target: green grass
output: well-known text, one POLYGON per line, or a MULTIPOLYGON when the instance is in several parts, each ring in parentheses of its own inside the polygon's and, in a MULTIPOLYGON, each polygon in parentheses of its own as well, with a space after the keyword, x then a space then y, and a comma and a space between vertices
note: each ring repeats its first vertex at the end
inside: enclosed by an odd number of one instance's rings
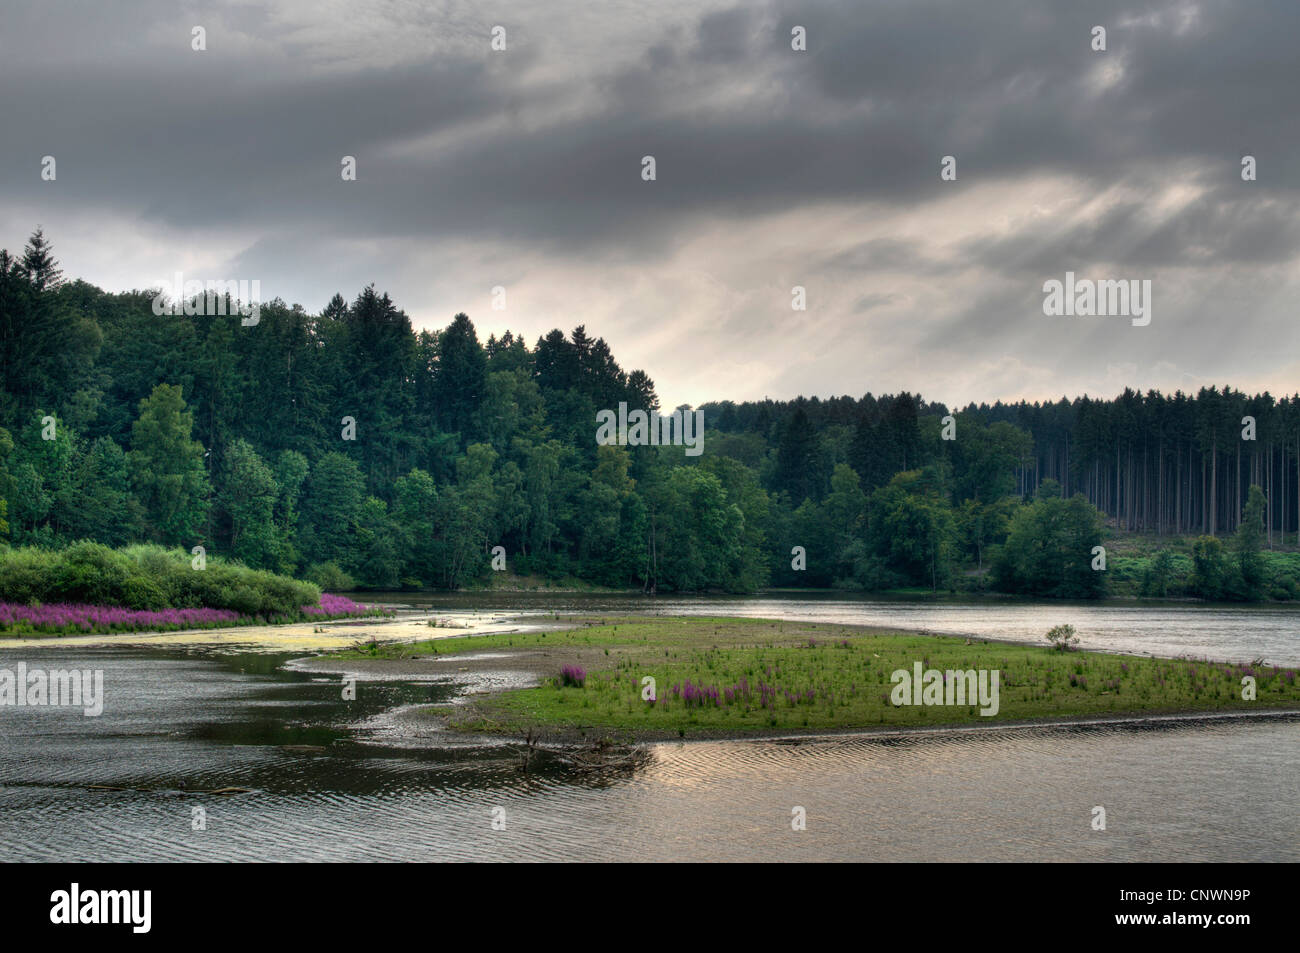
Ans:
POLYGON ((1167 712, 1243 710, 1300 706, 1300 689, 1293 670, 1079 652, 1063 653, 1049 647, 978 642, 968 645, 964 639, 880 632, 841 626, 755 620, 694 618, 643 620, 612 619, 560 632, 450 638, 412 644, 364 647, 344 654, 356 658, 401 658, 484 650, 542 650, 550 655, 542 664, 555 670, 542 686, 480 698, 452 716, 454 726, 464 729, 515 733, 532 726, 654 737, 996 723, 1002 721, 1167 712), (911 669, 918 660, 925 669, 1000 671, 999 713, 981 716, 977 706, 895 706, 891 701, 891 672, 911 669), (718 688, 723 704, 688 705, 682 696, 688 678, 692 684, 718 688), (561 687, 558 678, 562 664, 584 664, 588 673, 583 687, 561 687), (1241 699, 1241 677, 1253 673, 1257 680, 1257 701, 1241 699), (642 700, 642 677, 655 678, 659 699, 653 704, 642 700), (775 699, 767 705, 759 702, 758 682, 775 687, 775 699), (749 698, 724 694, 744 679, 750 684, 749 698))

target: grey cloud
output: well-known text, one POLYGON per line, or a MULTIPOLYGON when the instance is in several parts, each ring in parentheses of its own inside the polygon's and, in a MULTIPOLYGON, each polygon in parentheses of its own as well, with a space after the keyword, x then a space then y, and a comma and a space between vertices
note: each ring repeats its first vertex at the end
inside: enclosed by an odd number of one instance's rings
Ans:
MULTIPOLYGON (((708 228, 753 235, 755 247, 779 245, 775 216, 817 216, 842 206, 898 223, 923 222, 928 239, 841 235, 834 247, 793 248, 789 268, 845 310, 816 320, 843 322, 898 299, 920 301, 906 281, 885 292, 866 281, 885 269, 949 295, 948 307, 916 313, 917 342, 959 361, 1011 347, 1026 362, 1067 373, 1070 361, 1197 360, 1195 349, 1217 335, 1210 296, 1173 296, 1165 321, 1203 335, 1157 346, 1159 332, 1121 342, 1097 328, 1026 327, 1022 315, 1041 306, 1041 280, 1083 266, 1132 273, 1200 269, 1210 287, 1223 269, 1242 284, 1235 308, 1246 328, 1294 339, 1276 323, 1277 284, 1300 250, 1300 125, 1294 121, 1300 6, 1289 0, 1240 4, 1170 0, 1045 5, 1035 0, 723 3, 697 8, 637 8, 647 28, 641 45, 615 60, 571 55, 550 34, 617 37, 625 10, 597 6, 572 18, 527 4, 510 9, 519 42, 500 58, 488 53, 468 15, 402 9, 401 15, 446 43, 343 70, 319 50, 346 49, 349 30, 390 28, 385 24, 322 20, 323 46, 282 28, 282 18, 255 3, 218 6, 203 15, 239 31, 248 48, 214 48, 198 57, 156 35, 185 37, 190 14, 163 3, 104 8, 16 2, 0 30, 0 203, 75 218, 78 208, 135 222, 140 232, 193 252, 219 234, 241 270, 267 275, 279 266, 315 308, 344 280, 391 281, 392 275, 358 273, 388 260, 409 263, 449 243, 476 242, 543 268, 602 263, 658 268, 708 228), (1061 214, 965 230, 955 246, 945 242, 937 202, 961 217, 966 196, 986 184, 1060 183, 1061 214), (1180 181, 1203 190, 1202 199, 1170 213, 1153 209, 1155 198, 1180 181), (369 243, 373 254, 313 277, 346 242, 369 243), (1117 186, 1126 197, 1091 218, 1079 214, 1089 200, 1117 186), (1260 181, 1241 183, 1238 160, 1247 151, 1259 157, 1260 181), (1097 22, 1109 28, 1107 53, 1089 50, 1089 30, 1097 22), (38 180, 44 153, 59 161, 58 186, 38 180), (358 157, 358 182, 339 182, 341 156, 358 157), (957 156, 958 182, 939 181, 940 156, 957 156), (640 159, 650 153, 658 162, 658 182, 640 181, 640 159), (808 28, 808 52, 789 49, 795 23, 808 28)), ((1239 346, 1261 368, 1282 359, 1276 342, 1271 354, 1239 346)), ((748 294, 771 277, 756 264, 748 294)))
POLYGON ((902 296, 894 293, 886 293, 878 292, 865 295, 859 298, 855 304, 853 309, 855 313, 862 313, 902 300, 902 296))

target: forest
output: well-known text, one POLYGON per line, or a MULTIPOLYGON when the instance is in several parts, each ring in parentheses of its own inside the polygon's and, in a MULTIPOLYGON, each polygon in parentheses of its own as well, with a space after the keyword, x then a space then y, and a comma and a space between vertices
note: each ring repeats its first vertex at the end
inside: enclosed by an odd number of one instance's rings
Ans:
POLYGON ((235 307, 156 315, 154 288, 113 294, 63 275, 50 242, 38 228, 19 255, 0 251, 0 546, 60 549, 87 539, 118 548, 143 542, 205 551, 253 569, 288 574, 330 589, 490 586, 496 546, 513 578, 648 591, 753 591, 767 586, 1001 592, 1072 598, 1122 594, 1230 599, 1295 599, 1300 565, 1300 399, 1207 386, 1194 394, 1126 391, 1116 397, 949 407, 909 393, 713 403, 661 409, 649 374, 621 368, 604 338, 554 329, 531 345, 509 331, 483 340, 463 312, 440 330, 415 330, 408 315, 371 284, 349 301, 337 293, 318 315, 277 299, 260 303, 260 321, 246 327, 235 307), (601 445, 596 439, 598 411, 631 408, 701 411, 707 434, 699 457, 675 447, 601 445), (1111 557, 1099 572, 1096 547, 1111 557))

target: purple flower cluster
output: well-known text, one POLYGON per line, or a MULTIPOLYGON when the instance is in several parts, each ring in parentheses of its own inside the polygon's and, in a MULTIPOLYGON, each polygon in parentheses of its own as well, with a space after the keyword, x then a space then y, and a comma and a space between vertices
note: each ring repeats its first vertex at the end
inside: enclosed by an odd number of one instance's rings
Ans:
MULTIPOLYGON (((205 608, 171 608, 160 610, 138 610, 113 606, 66 604, 46 604, 34 605, 0 602, 0 631, 11 628, 21 628, 50 633, 76 633, 181 630, 247 624, 258 620, 227 609, 205 608)), ((373 615, 379 611, 375 607, 359 604, 345 597, 324 593, 319 605, 302 607, 303 616, 316 619, 373 615)), ((285 618, 277 618, 271 621, 293 621, 285 618)))
MULTIPOLYGON (((695 684, 689 679, 673 685, 670 690, 671 698, 681 701, 688 707, 720 707, 740 703, 746 705, 757 704, 759 708, 775 710, 778 691, 782 692, 790 704, 813 703, 817 694, 812 690, 801 693, 782 689, 759 680, 756 686, 751 686, 747 677, 743 677, 729 688, 720 688, 715 685, 695 684)), ((659 702, 666 702, 668 697, 660 697, 659 702)))
POLYGON ((783 690, 784 697, 789 705, 794 706, 800 704, 813 704, 816 699, 816 693, 814 689, 809 689, 802 693, 796 691, 783 690))
MULTIPOLYGON (((1239 679, 1244 676, 1255 677, 1264 681, 1271 677, 1265 669, 1257 669, 1252 665, 1238 665, 1235 669, 1235 677, 1232 669, 1225 668, 1223 671, 1225 678, 1234 679, 1239 679)), ((1276 666, 1272 666, 1272 676, 1278 676, 1287 681, 1289 685, 1295 685, 1296 671, 1289 669, 1281 669, 1276 666)))
POLYGON ((316 618, 325 616, 332 617, 362 616, 374 614, 375 607, 358 603, 346 597, 322 592, 319 605, 315 606, 303 606, 302 611, 305 616, 316 618))
POLYGON ((158 630, 213 627, 237 622, 240 617, 234 611, 205 608, 191 608, 154 610, 135 610, 118 607, 62 604, 47 604, 32 606, 0 602, 0 628, 26 625, 39 631, 58 632, 80 631, 84 632, 158 630))
POLYGON ((688 679, 683 683, 674 685, 672 691, 674 697, 682 700, 687 707, 704 707, 709 705, 720 707, 723 703, 719 689, 715 686, 695 685, 688 679))
POLYGON ((582 687, 585 685, 586 673, 584 669, 578 666, 566 665, 561 670, 561 686, 582 687))

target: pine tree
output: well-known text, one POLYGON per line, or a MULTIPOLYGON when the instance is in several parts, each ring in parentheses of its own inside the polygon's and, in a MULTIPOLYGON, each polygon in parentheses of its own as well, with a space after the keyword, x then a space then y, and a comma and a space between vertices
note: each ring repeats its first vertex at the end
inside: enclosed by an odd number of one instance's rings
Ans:
POLYGON ((26 245, 21 262, 21 268, 28 279, 38 291, 56 290, 62 282, 62 272, 53 254, 52 247, 43 234, 43 229, 38 226, 26 245))

